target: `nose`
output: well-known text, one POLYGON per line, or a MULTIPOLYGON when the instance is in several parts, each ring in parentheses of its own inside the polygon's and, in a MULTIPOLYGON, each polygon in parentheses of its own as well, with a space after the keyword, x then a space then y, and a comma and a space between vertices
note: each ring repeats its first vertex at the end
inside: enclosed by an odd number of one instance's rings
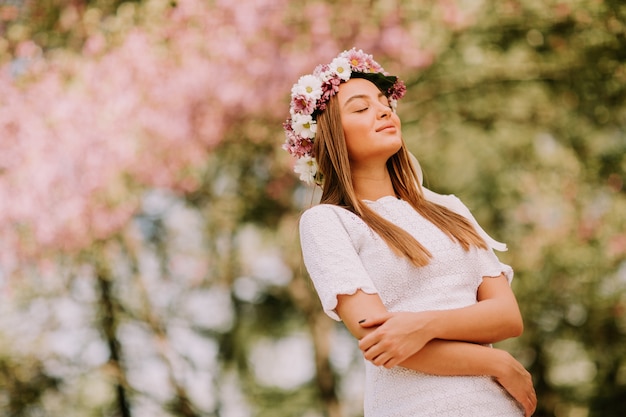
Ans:
POLYGON ((389 117, 391 113, 391 109, 387 106, 383 105, 381 105, 381 109, 379 111, 379 118, 384 118, 389 117))

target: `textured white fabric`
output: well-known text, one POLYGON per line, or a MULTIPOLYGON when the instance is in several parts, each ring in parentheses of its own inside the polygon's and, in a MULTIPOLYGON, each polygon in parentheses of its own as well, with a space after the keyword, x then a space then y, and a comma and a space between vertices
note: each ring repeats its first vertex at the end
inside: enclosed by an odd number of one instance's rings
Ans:
POLYGON ((490 237, 482 228, 475 219, 467 207, 454 195, 440 195, 422 186, 423 193, 426 199, 437 204, 444 206, 453 211, 467 218, 474 226, 479 234, 492 249, 500 251, 506 251, 507 248, 506 244, 497 241, 490 237))
MULTIPOLYGON (((406 230, 422 243, 433 255, 429 265, 418 268, 394 254, 384 241, 357 216, 347 210, 331 205, 318 205, 307 210, 301 217, 300 232, 304 261, 326 313, 335 320, 340 320, 335 311, 338 294, 354 294, 359 288, 367 293, 378 293, 388 311, 417 311, 459 308, 476 303, 477 289, 485 276, 494 277, 504 272, 510 282, 514 273, 509 266, 501 263, 492 251, 473 248, 466 252, 435 226, 416 212, 407 202, 388 195, 375 202, 367 202, 378 214, 406 230)), ((514 401, 491 377, 450 377, 429 375, 398 367, 391 369, 379 368, 366 361, 365 417, 457 416, 520 416, 524 414, 514 401)), ((429 197, 463 215, 468 215, 469 211, 455 196, 440 196, 433 193, 429 197)), ((505 246, 487 236, 489 245, 501 248, 505 246)))

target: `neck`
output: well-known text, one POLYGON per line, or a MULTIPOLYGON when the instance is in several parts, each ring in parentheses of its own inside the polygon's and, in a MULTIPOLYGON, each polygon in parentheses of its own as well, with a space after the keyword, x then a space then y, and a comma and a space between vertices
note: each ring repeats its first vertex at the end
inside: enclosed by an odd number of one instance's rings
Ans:
POLYGON ((375 201, 386 196, 396 196, 389 173, 386 168, 376 171, 369 170, 367 171, 352 171, 352 180, 354 189, 357 196, 360 200, 368 200, 375 201))

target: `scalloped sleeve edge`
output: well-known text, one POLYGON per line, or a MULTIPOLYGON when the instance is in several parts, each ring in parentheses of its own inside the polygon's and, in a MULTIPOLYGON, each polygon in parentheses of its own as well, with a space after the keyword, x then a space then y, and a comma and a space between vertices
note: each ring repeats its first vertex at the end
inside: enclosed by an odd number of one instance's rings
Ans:
POLYGON ((336 321, 342 321, 342 320, 337 313, 336 310, 338 303, 338 295, 354 295, 359 289, 367 294, 378 294, 378 291, 374 287, 366 286, 354 286, 353 288, 342 290, 333 294, 328 296, 328 298, 322 301, 322 306, 325 313, 331 318, 336 321))

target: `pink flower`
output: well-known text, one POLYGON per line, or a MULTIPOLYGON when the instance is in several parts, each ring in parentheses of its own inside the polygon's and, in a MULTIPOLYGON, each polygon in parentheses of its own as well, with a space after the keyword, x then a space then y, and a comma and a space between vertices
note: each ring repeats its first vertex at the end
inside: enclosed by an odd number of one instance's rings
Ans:
POLYGON ((349 62, 352 67, 353 71, 364 72, 369 72, 369 68, 370 64, 368 60, 366 55, 361 51, 357 51, 353 47, 345 56, 349 62))
POLYGON ((389 97, 393 100, 397 100, 403 97, 406 92, 406 86, 402 80, 398 79, 395 83, 390 90, 390 95, 389 97))
POLYGON ((381 66, 375 61, 374 61, 372 56, 371 55, 367 55, 366 57, 366 61, 369 68, 369 72, 381 72, 379 73, 387 74, 381 66))
POLYGON ((313 97, 304 94, 300 94, 293 97, 292 98, 293 111, 298 113, 307 115, 311 115, 315 109, 316 101, 313 97))

